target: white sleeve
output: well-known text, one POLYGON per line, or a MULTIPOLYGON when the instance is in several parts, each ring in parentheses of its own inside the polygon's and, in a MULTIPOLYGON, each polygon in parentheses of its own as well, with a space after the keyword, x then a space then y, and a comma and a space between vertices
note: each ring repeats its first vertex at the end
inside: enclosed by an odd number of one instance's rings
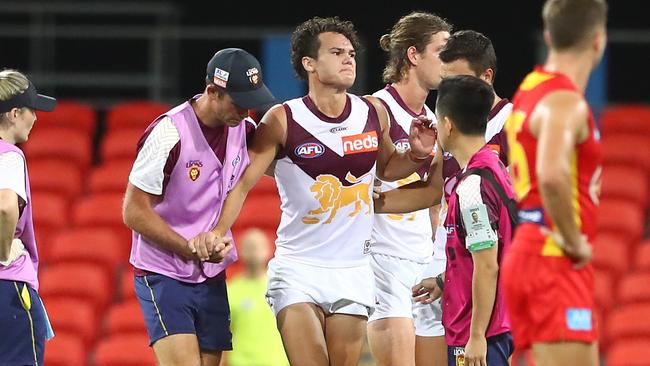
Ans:
POLYGON ((171 151, 180 140, 178 131, 169 117, 164 117, 155 125, 139 151, 129 176, 129 182, 140 189, 148 193, 160 196, 163 192, 164 168, 171 151))
POLYGON ((25 163, 23 158, 18 152, 11 151, 0 154, 0 189, 8 189, 13 191, 27 203, 25 172, 25 163))
POLYGON ((456 190, 461 214, 461 219, 466 232, 465 243, 466 248, 473 251, 492 248, 498 243, 498 236, 492 227, 491 224, 487 207, 483 201, 481 191, 481 177, 477 175, 470 175, 460 182, 456 190))

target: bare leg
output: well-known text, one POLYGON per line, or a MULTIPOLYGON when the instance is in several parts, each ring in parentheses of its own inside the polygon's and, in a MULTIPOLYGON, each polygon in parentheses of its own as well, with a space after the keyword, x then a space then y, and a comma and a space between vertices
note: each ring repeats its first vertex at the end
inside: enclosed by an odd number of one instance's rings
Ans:
POLYGON ((325 339, 324 331, 325 325, 325 317, 323 311, 314 304, 308 303, 299 303, 288 306, 280 311, 277 317, 278 328, 281 334, 285 350, 289 359, 291 365, 310 366, 329 366, 328 349, 325 339))
POLYGON ((437 366, 441 365, 446 366, 448 362, 447 359, 447 347, 444 336, 429 337, 417 336, 415 349, 416 365, 419 366, 437 366))
POLYGON ((368 339, 371 352, 375 361, 378 366, 400 365, 409 366, 415 366, 415 333, 412 319, 403 317, 381 318, 368 324, 368 339))
POLYGON ((192 334, 175 334, 163 338, 157 341, 153 344, 153 348, 157 361, 158 366, 201 366, 201 356, 196 335, 192 334))
POLYGON ((597 343, 565 342, 559 342, 555 343, 534 343, 532 349, 536 366, 571 366, 575 365, 588 366, 598 366, 599 363, 598 358, 597 343))
POLYGON ((329 316, 325 320, 325 333, 327 344, 327 349, 329 356, 331 366, 356 366, 360 358, 366 331, 367 318, 363 316, 343 314, 334 314, 329 316))
POLYGON ((222 355, 222 351, 201 351, 201 361, 202 366, 219 366, 221 362, 222 355))

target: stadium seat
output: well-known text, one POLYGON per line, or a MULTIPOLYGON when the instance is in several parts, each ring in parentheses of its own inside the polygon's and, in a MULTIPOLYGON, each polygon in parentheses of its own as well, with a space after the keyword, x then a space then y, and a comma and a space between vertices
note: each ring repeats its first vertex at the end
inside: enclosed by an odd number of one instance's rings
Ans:
POLYGON ((626 275, 619 281, 618 287, 618 304, 640 303, 643 302, 650 303, 650 272, 633 272, 626 275))
POLYGON ((274 178, 267 176, 263 176, 256 184, 249 193, 247 197, 257 196, 274 195, 278 196, 278 190, 274 178))
POLYGON ((650 136, 634 134, 617 134, 609 136, 605 136, 601 139, 604 152, 603 161, 605 165, 627 165, 636 168, 640 167, 646 172, 650 172, 650 154, 642 153, 639 149, 650 144, 650 136))
POLYGON ((650 337, 635 339, 631 340, 629 339, 617 341, 608 349, 605 366, 647 366, 649 363, 648 358, 644 354, 644 350, 650 349, 650 337))
POLYGON ((120 237, 120 241, 123 243, 125 250, 129 250, 131 243, 131 231, 123 224, 122 215, 122 208, 123 194, 117 193, 106 193, 88 196, 78 201, 74 206, 72 212, 72 223, 78 227, 83 228, 108 228, 115 231, 120 237))
POLYGON ((39 237, 49 238, 60 230, 70 225, 68 210, 68 203, 63 196, 56 194, 50 193, 32 192, 32 213, 34 221, 34 229, 39 237))
POLYGON ((612 105, 604 108, 600 117, 602 129, 604 135, 610 135, 620 133, 638 133, 650 135, 650 106, 644 105, 612 105))
POLYGON ((30 136, 28 142, 24 144, 23 149, 29 162, 34 162, 38 160, 55 161, 59 161, 73 164, 79 167, 81 171, 86 171, 92 161, 92 139, 84 133, 76 130, 57 128, 43 129, 35 128, 33 133, 30 136))
POLYGON ((262 229, 276 230, 280 222, 281 213, 279 196, 272 194, 263 195, 250 197, 245 201, 239 216, 233 226, 234 230, 242 230, 251 227, 258 227, 262 229))
POLYGON ((647 177, 647 172, 638 168, 624 165, 622 166, 615 165, 613 166, 606 166, 603 168, 601 197, 605 199, 613 198, 616 199, 623 199, 632 202, 638 203, 644 210, 648 201, 648 191, 649 187, 647 177))
POLYGON ((636 247, 634 256, 635 260, 635 266, 637 270, 641 270, 650 271, 650 240, 646 240, 637 245, 636 247))
POLYGON ((611 308, 615 301, 614 291, 615 275, 605 270, 595 270, 595 300, 598 307, 600 309, 604 312, 611 308))
POLYGON ((60 232, 51 240, 48 256, 51 264, 74 263, 85 263, 90 264, 102 269, 110 279, 114 279, 116 270, 121 262, 126 263, 128 259, 127 254, 124 250, 124 243, 120 242, 120 237, 113 231, 109 229, 93 228, 75 228, 60 232))
POLYGON ((133 165, 133 160, 123 159, 125 160, 118 160, 110 161, 93 169, 90 173, 88 184, 90 194, 107 193, 124 193, 127 185, 129 174, 133 165))
MULTIPOLYGON (((91 303, 74 299, 70 299, 56 297, 45 299, 44 302, 46 308, 55 333, 64 332, 78 336, 82 341, 85 347, 89 348, 93 343, 97 334, 98 325, 97 316, 95 309, 91 303)), ((46 353, 49 352, 49 344, 48 344, 46 353)))
POLYGON ((83 103, 67 100, 59 100, 55 109, 50 112, 38 111, 37 118, 38 129, 45 128, 60 128, 77 130, 86 134, 89 138, 93 137, 96 127, 97 116, 95 111, 92 106, 83 103))
POLYGON ((146 334, 146 327, 139 303, 136 299, 131 299, 131 300, 114 305, 110 307, 104 324, 105 334, 110 337, 113 336, 121 336, 127 334, 146 334))
POLYGON ((66 299, 83 301, 91 303, 97 314, 103 310, 113 295, 113 283, 106 275, 102 269, 90 264, 64 264, 60 265, 51 265, 41 274, 40 293, 47 302, 54 299, 66 299))
POLYGON ((609 315, 606 324, 605 333, 610 342, 625 339, 632 339, 642 337, 650 337, 650 306, 650 302, 644 303, 630 304, 622 306, 612 310, 609 315))
POLYGON ((136 129, 123 129, 107 133, 101 144, 101 156, 103 164, 115 160, 129 160, 133 162, 135 160, 137 149, 137 144, 143 134, 144 130, 136 129))
POLYGON ((165 104, 148 101, 136 101, 119 104, 114 106, 108 111, 107 118, 107 131, 112 132, 124 129, 135 129, 143 132, 148 125, 156 118, 166 112, 171 108, 169 105, 165 104))
POLYGON ((55 193, 64 196, 67 202, 71 202, 82 193, 83 184, 81 172, 79 167, 69 162, 37 160, 33 162, 28 162, 28 166, 31 190, 37 192, 55 193))
POLYGON ((153 350, 148 346, 149 340, 145 333, 140 335, 121 335, 110 337, 99 342, 96 349, 95 356, 95 366, 155 366, 156 362, 153 350))
POLYGON ((134 288, 134 274, 133 267, 129 265, 123 270, 121 274, 120 285, 120 301, 124 302, 136 299, 136 296, 134 288))
POLYGON ((57 329, 56 332, 56 336, 46 344, 46 350, 44 354, 44 364, 48 366, 69 366, 73 365, 78 366, 88 366, 86 349, 89 349, 84 344, 81 338, 72 333, 61 331, 57 329))
POLYGON ((617 276, 628 270, 630 262, 630 250, 628 242, 619 234, 615 232, 606 232, 604 233, 599 233, 594 244, 593 264, 598 269, 602 269, 606 271, 610 271, 617 276))
POLYGON ((619 234, 626 238, 627 242, 639 242, 644 228, 645 223, 644 211, 637 202, 617 199, 608 199, 602 198, 598 211, 598 227, 599 231, 607 231, 619 234))

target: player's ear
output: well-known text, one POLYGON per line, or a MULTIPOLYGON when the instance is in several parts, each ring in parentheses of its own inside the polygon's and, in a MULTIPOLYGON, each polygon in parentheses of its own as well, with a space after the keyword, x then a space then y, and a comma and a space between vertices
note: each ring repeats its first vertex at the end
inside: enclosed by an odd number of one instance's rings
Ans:
POLYGON ((551 46, 551 42, 550 33, 548 30, 544 30, 543 35, 544 42, 547 47, 550 48, 551 46))
POLYGON ((312 58, 308 56, 306 56, 302 58, 301 61, 303 68, 308 72, 306 73, 311 73, 315 71, 314 62, 315 60, 312 58))
POLYGON ((489 84, 492 85, 494 80, 494 70, 490 68, 488 68, 481 74, 479 78, 483 80, 489 84))
POLYGON ((410 46, 406 51, 406 55, 408 60, 411 65, 417 65, 418 63, 418 51, 416 47, 414 46, 410 46))

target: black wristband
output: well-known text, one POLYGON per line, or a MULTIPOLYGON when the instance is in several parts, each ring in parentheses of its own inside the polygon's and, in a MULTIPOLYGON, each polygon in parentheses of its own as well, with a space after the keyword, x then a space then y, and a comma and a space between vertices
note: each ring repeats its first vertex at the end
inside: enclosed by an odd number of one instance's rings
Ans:
POLYGON ((442 274, 439 274, 439 275, 435 277, 435 280, 437 285, 440 289, 442 292, 444 289, 444 280, 442 278, 442 274))

